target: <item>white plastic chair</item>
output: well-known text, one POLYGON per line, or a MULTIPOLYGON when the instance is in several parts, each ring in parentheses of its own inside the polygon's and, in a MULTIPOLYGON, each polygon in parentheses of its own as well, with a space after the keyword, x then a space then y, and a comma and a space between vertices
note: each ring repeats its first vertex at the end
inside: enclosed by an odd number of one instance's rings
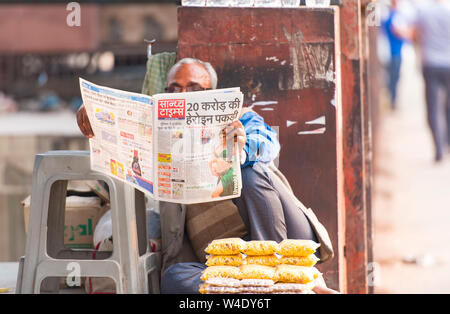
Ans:
POLYGON ((29 226, 25 256, 21 258, 16 289, 16 293, 40 293, 43 280, 48 277, 41 289, 52 292, 59 292, 59 277, 73 276, 74 261, 80 277, 108 277, 114 280, 117 293, 155 293, 159 293, 159 253, 150 253, 148 244, 144 194, 118 180, 91 170, 90 165, 89 152, 83 151, 52 151, 36 156, 33 176, 29 226), (64 247, 64 223, 65 203, 68 180, 102 180, 109 186, 112 217, 113 241, 113 253, 108 257, 101 260, 92 260, 92 251, 80 250, 70 250, 64 247), (148 277, 149 272, 151 284, 149 289, 148 277))

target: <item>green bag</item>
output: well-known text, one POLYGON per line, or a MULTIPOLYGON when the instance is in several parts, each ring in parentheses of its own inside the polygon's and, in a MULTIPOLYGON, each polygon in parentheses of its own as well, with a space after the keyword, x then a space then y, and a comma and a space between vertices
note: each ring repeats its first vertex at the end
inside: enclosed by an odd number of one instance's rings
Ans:
POLYGON ((147 64, 147 71, 144 80, 142 88, 142 94, 145 94, 151 96, 158 93, 164 93, 167 79, 167 75, 172 66, 176 63, 177 59, 177 54, 174 52, 162 52, 164 53, 155 54, 148 57, 147 64))

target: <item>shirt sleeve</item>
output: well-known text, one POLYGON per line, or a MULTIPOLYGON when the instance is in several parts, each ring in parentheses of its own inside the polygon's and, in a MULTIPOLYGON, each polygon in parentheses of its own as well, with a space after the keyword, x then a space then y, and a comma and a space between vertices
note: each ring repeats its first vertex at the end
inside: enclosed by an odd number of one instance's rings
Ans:
POLYGON ((244 150, 246 153, 246 159, 241 167, 252 166, 257 162, 269 163, 275 159, 278 155, 280 150, 280 145, 276 131, 266 124, 263 118, 254 111, 250 111, 243 115, 240 120, 244 127, 246 133, 247 141, 244 150))

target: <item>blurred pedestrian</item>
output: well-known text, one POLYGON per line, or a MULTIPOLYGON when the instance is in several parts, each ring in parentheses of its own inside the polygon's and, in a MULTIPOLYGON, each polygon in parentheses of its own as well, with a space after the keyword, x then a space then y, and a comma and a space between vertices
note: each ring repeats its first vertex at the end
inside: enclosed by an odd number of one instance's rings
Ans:
POLYGON ((411 34, 412 38, 419 46, 421 51, 423 75, 425 83, 425 91, 426 97, 428 122, 432 133, 435 146, 435 159, 437 163, 443 159, 444 150, 450 143, 450 0, 429 0, 418 7, 417 13, 411 34), (445 131, 439 120, 443 109, 440 100, 440 90, 444 91, 446 129, 445 131))
POLYGON ((388 65, 388 88, 390 93, 391 99, 391 103, 392 109, 396 109, 396 101, 398 81, 399 81, 402 61, 402 48, 404 43, 404 39, 399 32, 399 28, 395 25, 399 18, 398 5, 398 0, 392 0, 391 5, 389 9, 389 13, 386 20, 382 24, 382 28, 389 42, 390 48, 390 61, 388 65))

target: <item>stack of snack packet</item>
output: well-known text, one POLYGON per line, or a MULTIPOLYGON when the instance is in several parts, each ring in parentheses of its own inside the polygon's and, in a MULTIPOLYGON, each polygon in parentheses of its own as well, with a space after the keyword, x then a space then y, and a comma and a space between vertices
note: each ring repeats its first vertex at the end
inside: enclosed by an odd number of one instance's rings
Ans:
POLYGON ((277 241, 248 241, 244 246, 242 252, 245 256, 243 264, 240 268, 241 272, 241 293, 256 294, 267 294, 272 293, 275 280, 276 270, 279 260, 276 254, 278 247, 277 241))
POLYGON ((200 287, 200 293, 211 294, 237 293, 254 294, 310 294, 314 286, 314 282, 320 274, 315 265, 319 260, 314 254, 319 246, 315 241, 305 240, 285 240, 278 244, 274 241, 251 241, 247 242, 238 238, 228 238, 212 241, 204 251, 208 254, 206 263, 207 267, 203 272, 201 278, 203 283, 200 287))
POLYGON ((319 277, 320 273, 314 266, 319 260, 314 254, 320 245, 320 244, 310 240, 294 240, 288 239, 282 241, 278 246, 277 252, 280 256, 279 260, 279 264, 276 268, 276 283, 273 288, 273 293, 286 293, 293 294, 297 293, 306 294, 312 293, 312 289, 314 288, 314 281, 319 277))
POLYGON ((208 266, 203 272, 201 278, 203 283, 200 287, 200 293, 207 294, 218 294, 241 293, 241 286, 240 282, 241 276, 240 266, 242 265, 243 259, 241 252, 245 244, 245 241, 239 238, 227 238, 212 241, 204 251, 208 254, 207 257, 206 266, 208 266))

